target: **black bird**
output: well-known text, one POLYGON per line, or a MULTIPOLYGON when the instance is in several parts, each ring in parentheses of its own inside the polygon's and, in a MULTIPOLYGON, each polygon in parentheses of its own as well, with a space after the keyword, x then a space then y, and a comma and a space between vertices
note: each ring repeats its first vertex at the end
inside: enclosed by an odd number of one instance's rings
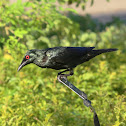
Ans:
POLYGON ((18 69, 18 71, 23 67, 28 64, 33 63, 42 68, 50 68, 58 70, 62 69, 66 69, 65 70, 57 74, 62 74, 63 72, 70 71, 70 73, 69 74, 65 74, 66 76, 73 75, 73 68, 74 68, 78 65, 90 60, 91 59, 96 56, 103 53, 115 51, 118 49, 104 49, 94 50, 93 51, 94 47, 53 47, 55 48, 51 48, 40 50, 36 49, 30 50, 26 53, 18 69))

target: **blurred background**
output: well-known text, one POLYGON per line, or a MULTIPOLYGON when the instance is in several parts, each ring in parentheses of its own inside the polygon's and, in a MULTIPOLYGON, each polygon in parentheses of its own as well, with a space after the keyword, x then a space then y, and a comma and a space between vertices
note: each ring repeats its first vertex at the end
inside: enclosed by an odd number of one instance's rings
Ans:
POLYGON ((97 49, 106 48, 116 48, 120 49, 116 52, 109 53, 98 56, 88 62, 78 66, 74 71, 75 75, 68 78, 72 83, 87 94, 97 112, 101 126, 126 126, 126 49, 126 0, 50 0, 0 0, 0 75, 0 125, 3 126, 69 126, 93 126, 93 115, 88 108, 84 106, 82 100, 73 92, 57 81, 57 75, 58 71, 50 69, 42 69, 32 64, 25 67, 19 72, 17 72, 18 67, 28 49, 41 49, 58 46, 79 46, 84 47, 93 46, 97 49))

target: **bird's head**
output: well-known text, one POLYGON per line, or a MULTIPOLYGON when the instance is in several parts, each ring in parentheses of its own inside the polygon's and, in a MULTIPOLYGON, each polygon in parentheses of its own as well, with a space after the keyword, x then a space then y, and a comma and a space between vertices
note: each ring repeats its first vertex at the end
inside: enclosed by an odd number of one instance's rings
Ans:
POLYGON ((21 63, 18 68, 18 71, 22 69, 25 65, 32 63, 33 63, 37 56, 36 51, 37 50, 29 50, 25 55, 21 63))

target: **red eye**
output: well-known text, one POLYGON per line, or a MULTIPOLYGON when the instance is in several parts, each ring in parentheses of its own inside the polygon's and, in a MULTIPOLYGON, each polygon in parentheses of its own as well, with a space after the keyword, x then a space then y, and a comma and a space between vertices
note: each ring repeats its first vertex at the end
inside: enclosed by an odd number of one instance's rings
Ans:
POLYGON ((29 59, 29 55, 28 56, 27 54, 26 59, 29 59))

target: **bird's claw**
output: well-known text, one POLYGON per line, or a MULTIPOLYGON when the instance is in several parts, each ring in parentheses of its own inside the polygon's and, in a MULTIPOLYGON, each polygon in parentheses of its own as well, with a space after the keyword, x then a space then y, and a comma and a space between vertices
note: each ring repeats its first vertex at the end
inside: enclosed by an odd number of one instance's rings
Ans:
POLYGON ((57 76, 61 79, 65 78, 63 79, 67 80, 67 76, 64 74, 60 74, 57 76))

